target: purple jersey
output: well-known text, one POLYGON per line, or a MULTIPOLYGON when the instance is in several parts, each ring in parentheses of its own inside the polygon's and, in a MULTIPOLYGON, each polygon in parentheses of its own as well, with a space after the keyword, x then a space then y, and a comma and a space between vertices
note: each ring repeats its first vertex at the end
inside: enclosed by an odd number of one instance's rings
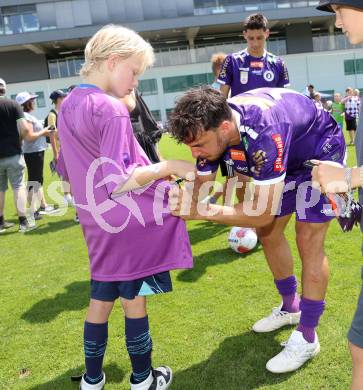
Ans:
POLYGON ((113 197, 114 190, 126 182, 136 167, 150 165, 150 161, 134 137, 127 109, 122 103, 94 86, 85 85, 74 89, 63 103, 58 124, 59 134, 62 146, 61 151, 64 158, 64 174, 69 180, 88 249, 92 279, 100 281, 127 281, 178 268, 190 268, 192 264, 191 248, 184 221, 179 218, 172 216, 167 206, 167 193, 169 184, 161 180, 137 190, 113 197))
POLYGON ((261 58, 254 57, 248 54, 247 49, 228 55, 225 60, 218 78, 218 82, 224 85, 229 85, 231 89, 231 97, 255 89, 265 87, 279 87, 281 88, 289 86, 289 78, 287 69, 282 59, 266 51, 261 58))
MULTIPOLYGON (((241 135, 241 142, 237 145, 228 147, 221 158, 226 162, 231 177, 234 172, 253 177, 255 184, 272 184, 284 180, 292 180, 301 176, 306 176, 309 172, 309 168, 304 167, 304 162, 309 159, 328 160, 343 163, 345 155, 345 145, 344 138, 340 129, 336 122, 327 111, 316 106, 311 99, 292 90, 276 88, 261 88, 231 98, 227 101, 231 108, 241 135)), ((217 170, 220 160, 210 162, 205 160, 197 161, 198 173, 202 175, 211 174, 217 170)))

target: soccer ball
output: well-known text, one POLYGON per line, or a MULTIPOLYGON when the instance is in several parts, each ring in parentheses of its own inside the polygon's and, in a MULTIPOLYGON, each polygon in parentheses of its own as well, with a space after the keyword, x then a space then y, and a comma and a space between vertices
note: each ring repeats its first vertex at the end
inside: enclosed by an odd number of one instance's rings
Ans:
POLYGON ((258 239, 255 230, 250 228, 237 227, 233 227, 229 234, 228 241, 231 247, 235 252, 240 253, 246 253, 252 250, 256 246, 258 239))

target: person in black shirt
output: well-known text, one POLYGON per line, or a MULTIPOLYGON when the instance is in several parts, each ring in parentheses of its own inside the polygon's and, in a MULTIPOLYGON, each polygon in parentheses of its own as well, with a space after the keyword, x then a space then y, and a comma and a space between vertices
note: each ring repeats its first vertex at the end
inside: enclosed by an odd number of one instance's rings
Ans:
POLYGON ((0 231, 12 226, 4 220, 5 195, 8 185, 8 180, 13 188, 15 204, 19 219, 19 232, 26 232, 35 228, 35 222, 26 218, 26 205, 27 199, 26 190, 24 182, 24 174, 25 164, 21 144, 23 138, 29 141, 33 141, 41 136, 45 136, 49 134, 48 128, 36 133, 34 133, 31 125, 25 120, 22 108, 15 102, 5 97, 6 88, 6 84, 4 80, 0 78, 0 231))
POLYGON ((135 89, 130 95, 125 96, 122 100, 127 107, 129 112, 134 135, 142 148, 152 163, 156 163, 160 162, 160 156, 157 148, 157 144, 161 138, 163 131, 158 125, 142 97, 139 91, 135 89))

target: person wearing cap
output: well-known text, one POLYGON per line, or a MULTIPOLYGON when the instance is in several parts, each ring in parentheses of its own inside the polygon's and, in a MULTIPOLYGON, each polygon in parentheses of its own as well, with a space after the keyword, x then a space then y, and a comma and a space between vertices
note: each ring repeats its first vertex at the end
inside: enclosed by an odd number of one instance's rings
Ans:
MULTIPOLYGON (((47 126, 54 126, 55 129, 57 129, 57 120, 59 111, 62 103, 64 99, 68 94, 59 89, 52 92, 49 97, 54 105, 54 108, 51 109, 46 120, 44 124, 47 126)), ((63 181, 65 181, 62 172, 63 161, 59 161, 60 144, 58 134, 59 133, 55 132, 50 135, 50 140, 53 153, 53 160, 57 169, 56 169, 59 175, 63 181)), ((64 198, 66 205, 73 206, 73 199, 69 189, 67 185, 63 186, 64 198)))
POLYGON ((24 181, 24 172, 25 164, 21 146, 22 139, 30 142, 36 140, 42 136, 48 135, 49 131, 46 129, 34 134, 33 128, 25 118, 21 106, 16 102, 5 97, 6 89, 6 84, 4 80, 0 79, 0 231, 10 226, 4 221, 5 194, 8 187, 9 180, 14 192, 15 205, 19 219, 19 232, 24 233, 35 228, 35 224, 32 218, 28 220, 26 216, 26 191, 24 181))
MULTIPOLYGON (((313 180, 319 183, 323 192, 345 192, 352 188, 360 188, 359 194, 360 202, 363 203, 363 121, 360 121, 357 132, 355 142, 358 167, 354 168, 338 168, 319 161, 315 162, 319 165, 313 169, 313 180)), ((359 44, 363 43, 363 0, 321 0, 317 8, 323 11, 331 12, 336 14, 336 27, 342 29, 351 44, 359 44)), ((363 389, 363 287, 362 287, 356 311, 348 334, 349 346, 352 357, 353 367, 351 390, 359 390, 363 389)), ((363 218, 360 225, 363 232, 363 218)), ((363 277, 363 268, 362 270, 362 279, 363 277)))
MULTIPOLYGON (((28 201, 30 205, 35 219, 41 219, 41 214, 47 214, 52 212, 56 209, 52 206, 47 205, 42 187, 43 183, 44 153, 47 148, 47 144, 45 136, 38 136, 40 137, 33 141, 24 140, 23 145, 23 151, 28 173, 28 201)), ((17 103, 21 105, 23 109, 25 118, 32 127, 35 134, 41 133, 43 130, 43 124, 34 116, 30 114, 35 108, 35 101, 38 96, 25 91, 17 94, 15 99, 17 103)))
MULTIPOLYGON (((61 90, 56 90, 51 93, 49 97, 54 105, 54 108, 51 109, 45 121, 45 126, 54 126, 57 130, 57 118, 63 99, 68 95, 61 90)), ((59 155, 59 140, 56 132, 50 136, 51 145, 53 152, 53 156, 56 163, 59 155)))

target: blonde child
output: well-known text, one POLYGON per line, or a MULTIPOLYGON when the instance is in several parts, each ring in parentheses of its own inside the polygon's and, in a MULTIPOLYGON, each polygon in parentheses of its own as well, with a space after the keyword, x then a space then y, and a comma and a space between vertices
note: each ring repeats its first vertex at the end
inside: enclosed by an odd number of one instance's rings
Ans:
POLYGON ((97 32, 90 40, 85 49, 85 62, 81 70, 82 84, 75 88, 64 101, 59 116, 58 127, 67 179, 71 185, 90 258, 91 286, 91 297, 84 328, 84 341, 86 372, 82 378, 80 389, 101 390, 106 382, 102 367, 108 334, 108 319, 116 299, 120 298, 125 317, 125 340, 132 367, 130 382, 131 390, 163 390, 168 388, 172 380, 172 371, 167 365, 152 369, 151 358, 152 344, 146 307, 146 295, 168 292, 172 289, 169 270, 193 267, 190 245, 184 222, 170 214, 165 197, 170 183, 160 180, 173 174, 185 179, 188 172, 194 172, 194 164, 182 161, 165 161, 152 165, 134 137, 127 109, 119 99, 130 93, 138 85, 138 76, 153 63, 154 57, 152 47, 133 31, 120 26, 108 25, 97 32))

